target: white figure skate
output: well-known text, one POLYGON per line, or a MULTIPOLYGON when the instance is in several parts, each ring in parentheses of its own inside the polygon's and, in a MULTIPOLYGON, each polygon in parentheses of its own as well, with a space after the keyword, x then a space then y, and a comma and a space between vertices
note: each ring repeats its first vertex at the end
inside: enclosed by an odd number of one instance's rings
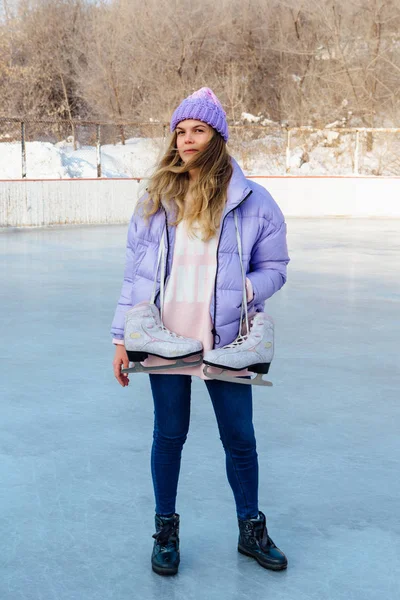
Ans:
POLYGON ((243 335, 239 335, 233 343, 218 349, 212 350, 205 353, 203 363, 205 364, 204 373, 207 377, 224 381, 233 381, 237 383, 267 386, 272 386, 272 382, 266 381, 262 378, 263 374, 267 374, 273 357, 274 347, 274 327, 271 318, 264 313, 256 313, 252 321, 248 334, 243 335), (256 377, 251 379, 245 379, 225 374, 224 371, 240 371, 244 369, 256 373, 256 377), (221 370, 221 373, 213 374, 209 367, 215 367, 221 370))
POLYGON ((237 219, 236 210, 234 216, 239 256, 242 274, 242 301, 239 332, 238 336, 232 343, 221 348, 206 352, 203 361, 205 366, 203 372, 208 378, 250 385, 272 386, 272 383, 263 379, 263 374, 267 374, 273 357, 274 349, 274 327, 272 319, 264 313, 255 313, 250 326, 247 306, 246 287, 246 279, 242 256, 242 248, 237 219), (245 369, 258 375, 249 379, 224 373, 228 371, 240 371, 245 369), (213 373, 210 367, 221 369, 219 373, 213 373))
POLYGON ((126 313, 125 324, 125 333, 124 337, 126 350, 129 360, 135 366, 122 370, 123 373, 146 373, 166 369, 196 366, 202 363, 202 356, 203 348, 200 341, 180 336, 168 330, 162 323, 159 311, 156 305, 149 302, 144 302, 135 306, 126 313), (174 360, 174 363, 160 366, 146 367, 141 364, 149 355, 155 356, 165 359, 174 360), (198 355, 198 360, 186 362, 182 359, 198 355))
POLYGON ((121 373, 147 373, 200 365, 202 361, 203 347, 201 341, 177 335, 166 328, 162 321, 162 312, 164 301, 165 255, 165 231, 163 234, 160 243, 152 295, 150 302, 143 302, 135 306, 125 314, 124 342, 128 357, 133 366, 125 369, 121 369, 121 373), (141 364, 149 355, 155 356, 175 362, 163 365, 147 367, 141 364), (160 296, 161 314, 155 303, 158 270, 160 269, 160 296), (198 360, 186 361, 182 360, 192 356, 198 356, 198 360))

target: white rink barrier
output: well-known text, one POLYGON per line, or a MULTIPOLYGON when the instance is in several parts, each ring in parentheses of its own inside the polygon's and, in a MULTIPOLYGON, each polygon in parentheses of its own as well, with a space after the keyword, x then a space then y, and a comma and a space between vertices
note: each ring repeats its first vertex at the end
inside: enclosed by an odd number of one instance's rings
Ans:
MULTIPOLYGON (((124 223, 129 221, 139 194, 145 190, 145 182, 132 179, 77 179, 61 180, 0 180, 0 227, 24 227, 69 224, 101 224, 124 223)), ((286 217, 366 217, 400 217, 400 177, 316 177, 273 176, 269 177, 256 177, 252 179, 267 189, 278 203, 286 217)))
POLYGON ((255 178, 253 179, 267 189, 278 203, 285 217, 342 217, 353 218, 400 217, 400 177, 364 177, 360 176, 348 177, 327 177, 323 176, 305 177, 285 176, 287 177, 255 178))
POLYGON ((143 188, 143 182, 131 179, 75 179, 59 180, 18 180, 0 181, 0 227, 8 227, 41 226, 67 224, 98 224, 125 223, 130 219, 138 196, 138 190, 143 188))

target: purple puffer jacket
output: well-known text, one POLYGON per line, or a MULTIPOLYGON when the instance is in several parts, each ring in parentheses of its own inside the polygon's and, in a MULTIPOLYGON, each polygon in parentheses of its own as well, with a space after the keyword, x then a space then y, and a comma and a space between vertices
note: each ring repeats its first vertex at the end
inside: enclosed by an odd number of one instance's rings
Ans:
MULTIPOLYGON (((251 282, 255 298, 248 304, 249 310, 263 311, 265 301, 281 288, 286 280, 286 268, 289 261, 286 240, 286 225, 281 210, 268 192, 258 184, 247 180, 237 163, 232 159, 233 173, 228 189, 227 201, 221 222, 220 237, 217 250, 217 269, 213 294, 210 309, 214 338, 214 347, 218 348, 232 342, 238 335, 242 297, 242 278, 233 213, 235 209, 238 214, 239 230, 242 241, 242 252, 246 276, 251 282)), ((164 227, 167 223, 166 249, 167 263, 167 277, 171 271, 174 248, 175 227, 169 225, 170 220, 165 210, 161 209, 146 223, 139 213, 135 212, 131 219, 128 231, 125 272, 123 285, 111 329, 113 338, 123 339, 124 325, 124 317, 127 310, 140 302, 150 300, 152 292, 157 262, 158 249, 164 227)), ((159 296, 155 301, 159 307, 159 296)), ((159 289, 159 275, 157 290, 159 289)))

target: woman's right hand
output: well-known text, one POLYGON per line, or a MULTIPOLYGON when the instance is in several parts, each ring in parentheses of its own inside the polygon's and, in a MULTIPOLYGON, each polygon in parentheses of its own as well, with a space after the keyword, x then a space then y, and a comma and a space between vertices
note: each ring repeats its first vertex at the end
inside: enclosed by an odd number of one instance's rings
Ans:
POLYGON ((114 374, 118 382, 124 387, 129 385, 129 378, 128 374, 121 373, 121 368, 129 368, 129 360, 125 348, 125 346, 121 344, 122 345, 116 345, 115 356, 114 355, 113 366, 114 374))

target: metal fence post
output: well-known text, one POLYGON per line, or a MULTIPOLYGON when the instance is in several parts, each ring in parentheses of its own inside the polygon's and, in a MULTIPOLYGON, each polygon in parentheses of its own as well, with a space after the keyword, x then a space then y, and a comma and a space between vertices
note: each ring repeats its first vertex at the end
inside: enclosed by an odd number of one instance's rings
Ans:
POLYGON ((353 173, 357 175, 359 174, 359 130, 356 130, 355 152, 354 157, 354 164, 353 173))
POLYGON ((100 135, 101 133, 100 128, 100 124, 96 124, 96 152, 97 172, 97 177, 100 178, 102 177, 101 168, 101 144, 100 135))
POLYGON ((291 129, 287 128, 286 152, 286 174, 290 172, 290 153, 291 133, 291 129))
POLYGON ((26 178, 26 155, 25 134, 25 124, 22 120, 21 125, 21 142, 22 162, 22 178, 26 178))

